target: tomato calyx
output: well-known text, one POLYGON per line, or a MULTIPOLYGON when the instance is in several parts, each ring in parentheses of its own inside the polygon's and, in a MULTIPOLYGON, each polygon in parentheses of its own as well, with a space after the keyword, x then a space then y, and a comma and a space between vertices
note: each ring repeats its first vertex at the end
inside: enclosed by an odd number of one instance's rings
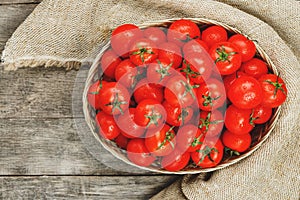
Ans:
POLYGON ((172 143, 172 139, 176 136, 171 132, 173 130, 175 126, 172 126, 166 133, 165 139, 163 141, 157 148, 157 150, 161 149, 167 142, 169 142, 173 150, 175 147, 175 146, 173 142, 172 143))
POLYGON ((214 98, 210 96, 212 95, 209 93, 208 93, 207 97, 206 95, 202 95, 203 100, 204 98, 203 106, 209 106, 207 105, 213 106, 213 102, 211 101, 219 99, 221 96, 218 96, 214 98))
POLYGON ((196 72, 191 69, 190 64, 187 63, 186 60, 183 61, 186 66, 187 67, 179 71, 184 73, 186 74, 186 78, 189 79, 189 77, 196 78, 200 75, 202 75, 198 72, 196 72))
POLYGON ((155 71, 160 74, 160 78, 159 82, 161 82, 166 76, 170 76, 171 74, 170 75, 169 70, 173 64, 173 62, 168 65, 167 67, 163 67, 163 66, 160 61, 160 60, 157 59, 157 62, 159 66, 159 69, 155 71))
POLYGON ((146 128, 148 128, 153 124, 157 126, 159 125, 158 122, 158 120, 162 118, 162 115, 158 113, 155 113, 154 108, 152 108, 151 113, 150 115, 144 115, 148 120, 149 118, 149 122, 147 124, 146 128))
POLYGON ((215 162, 211 157, 210 153, 213 151, 217 152, 218 154, 218 150, 215 148, 211 148, 207 146, 204 147, 206 148, 199 150, 195 150, 198 152, 202 154, 201 158, 197 164, 198 166, 201 162, 202 163, 206 156, 208 157, 208 158, 211 162, 215 162))
POLYGON ((281 90, 286 96, 286 93, 283 88, 282 86, 284 85, 283 83, 279 83, 279 80, 280 72, 277 76, 277 78, 275 82, 267 80, 264 81, 274 86, 275 88, 273 95, 273 97, 276 97, 278 90, 281 90))
POLYGON ((99 94, 99 93, 103 86, 102 79, 100 79, 99 82, 99 84, 97 88, 96 87, 96 91, 90 92, 89 93, 89 94, 93 94, 94 95, 99 94))
POLYGON ((235 54, 237 54, 237 52, 231 52, 227 53, 224 47, 225 46, 221 46, 221 48, 217 48, 216 51, 216 52, 219 56, 215 61, 215 63, 220 62, 224 62, 226 61, 230 62, 229 56, 231 56, 235 54))
POLYGON ((151 50, 144 47, 138 47, 140 48, 136 51, 131 53, 131 55, 139 55, 141 59, 141 60, 144 64, 145 59, 144 55, 145 53, 149 54, 153 54, 155 53, 151 50))
POLYGON ((180 82, 181 82, 185 89, 185 90, 182 97, 185 97, 188 93, 193 97, 191 98, 196 99, 195 95, 193 91, 194 88, 198 88, 200 86, 198 85, 190 85, 189 83, 185 83, 182 79, 180 82))
POLYGON ((241 154, 239 152, 231 149, 227 147, 225 147, 224 150, 230 157, 234 156, 238 156, 241 154))
POLYGON ((114 100, 111 102, 107 104, 104 105, 107 106, 112 106, 111 114, 112 112, 113 114, 116 109, 119 110, 122 115, 124 114, 124 112, 122 108, 121 109, 121 105, 127 104, 127 102, 125 101, 119 101, 119 95, 117 92, 114 97, 114 100))
POLYGON ((202 144, 204 143, 200 141, 200 140, 203 135, 202 134, 198 137, 195 137, 192 143, 191 144, 192 147, 195 147, 201 144, 202 144))
POLYGON ((200 122, 203 122, 198 126, 201 130, 204 126, 205 128, 205 132, 207 132, 209 128, 209 125, 212 124, 216 124, 224 122, 224 120, 220 120, 210 121, 211 116, 211 112, 209 112, 206 117, 205 119, 201 118, 200 117, 200 122))
POLYGON ((258 117, 253 117, 254 113, 254 109, 252 109, 252 111, 250 115, 250 126, 251 124, 254 128, 255 124, 254 121, 260 118, 258 117))

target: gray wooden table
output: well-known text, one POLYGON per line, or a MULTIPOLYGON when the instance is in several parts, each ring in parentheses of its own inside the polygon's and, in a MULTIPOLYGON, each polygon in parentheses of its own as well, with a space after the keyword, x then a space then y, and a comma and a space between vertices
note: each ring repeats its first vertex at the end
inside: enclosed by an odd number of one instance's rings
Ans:
MULTIPOLYGON (((8 72, 0 68, 0 187, 0 199, 86 199, 147 199, 174 181, 178 176, 165 175, 150 173, 136 173, 122 172, 108 167, 97 160, 88 152, 79 138, 76 130, 72 113, 72 92, 75 79, 78 72, 74 71, 66 72, 62 69, 50 68, 21 69, 14 72, 8 72)), ((31 12, 41 0, 0 0, 0 54, 7 40, 18 26, 31 12)))

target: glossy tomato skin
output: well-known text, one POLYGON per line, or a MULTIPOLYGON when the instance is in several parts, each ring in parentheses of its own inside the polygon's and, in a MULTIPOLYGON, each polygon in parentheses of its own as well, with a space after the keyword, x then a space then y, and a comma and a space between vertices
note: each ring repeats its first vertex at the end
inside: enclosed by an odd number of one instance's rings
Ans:
POLYGON ((102 70, 105 75, 111 78, 114 78, 115 72, 115 70, 118 65, 121 61, 121 59, 111 50, 107 50, 102 56, 100 61, 102 70))
POLYGON ((147 78, 149 82, 160 84, 163 86, 164 86, 169 79, 173 74, 174 72, 174 68, 173 70, 172 65, 173 65, 168 58, 161 58, 157 59, 152 63, 149 64, 147 68, 147 78))
POLYGON ((191 124, 186 125, 182 126, 181 126, 178 131, 176 136, 177 144, 178 148, 182 150, 183 152, 187 151, 188 152, 193 152, 200 148, 201 145, 203 141, 204 135, 203 135, 198 127, 191 124))
POLYGON ((236 151, 240 153, 245 152, 250 147, 251 143, 251 137, 250 133, 240 134, 242 135, 235 134, 227 130, 222 134, 222 141, 225 147, 229 148, 234 151, 236 151))
POLYGON ((167 120, 166 118, 167 123, 173 126, 179 126, 188 123, 192 119, 193 115, 193 108, 191 107, 181 108, 180 106, 176 106, 172 105, 166 101, 165 101, 161 104, 163 105, 165 110, 166 110, 167 116, 167 120))
POLYGON ((253 116, 252 116, 254 120, 252 121, 256 124, 261 124, 265 123, 271 118, 272 114, 272 108, 263 106, 264 105, 259 105, 253 109, 253 116))
POLYGON ((99 80, 97 81, 91 85, 88 91, 87 96, 88 103, 95 109, 97 110, 101 108, 100 101, 100 95, 102 87, 108 82, 101 80, 99 80))
POLYGON ((219 108, 223 106, 226 100, 226 92, 223 83, 217 79, 211 78, 205 83, 201 84, 199 88, 197 90, 197 96, 198 104, 200 109, 206 111, 210 111, 219 108))
POLYGON ((185 44, 184 43, 192 39, 200 38, 201 35, 199 27, 193 22, 189 20, 184 19, 180 19, 172 23, 169 28, 168 31, 167 35, 168 41, 176 43, 176 44, 181 47, 185 44))
POLYGON ((241 54, 242 58, 242 62, 244 62, 248 61, 253 58, 256 52, 256 47, 254 43, 250 40, 241 34, 236 34, 232 36, 228 39, 228 42, 230 42, 234 44, 238 47, 239 53, 241 54))
POLYGON ((156 100, 161 103, 163 103, 162 102, 164 98, 164 91, 162 86, 158 84, 152 83, 150 83, 147 79, 143 79, 139 81, 139 82, 134 90, 134 91, 133 95, 136 102, 138 103, 145 99, 152 99, 156 100))
POLYGON ((135 82, 138 74, 139 74, 139 68, 128 59, 124 59, 126 60, 121 61, 117 67, 116 68, 115 73, 115 77, 116 81, 118 81, 122 84, 127 88, 132 88, 135 86, 135 82))
POLYGON ((262 101, 262 88, 258 80, 253 77, 247 75, 237 78, 232 84, 228 92, 228 97, 231 102, 237 107, 243 109, 251 109, 259 105, 262 101))
POLYGON ((193 53, 203 54, 207 54, 208 50, 209 52, 209 48, 208 46, 204 41, 199 39, 198 37, 197 39, 191 40, 185 44, 184 45, 182 49, 185 56, 190 54, 193 53))
POLYGON ((262 87, 262 93, 263 99, 261 104, 265 106, 266 107, 274 108, 280 106, 286 99, 288 91, 284 82, 280 77, 274 74, 265 74, 267 75, 262 75, 259 80, 260 83, 262 87))
POLYGON ((254 123, 253 123, 251 118, 252 110, 250 109, 240 109, 233 105, 231 105, 227 108, 225 116, 225 125, 228 130, 233 133, 238 135, 248 133, 254 128, 254 123))
POLYGON ((117 28, 113 30, 111 38, 111 45, 113 49, 118 55, 123 57, 125 58, 129 56, 129 52, 130 44, 135 40, 143 37, 143 33, 142 32, 136 25, 130 24, 124 24, 117 27, 117 28))
POLYGON ((194 162, 196 165, 201 167, 202 168, 206 168, 213 167, 217 165, 221 162, 223 156, 224 148, 224 147, 220 139, 214 138, 215 139, 204 140, 202 145, 201 145, 200 149, 192 153, 191 152, 191 157, 194 162))
POLYGON ((156 158, 152 155, 150 153, 146 147, 144 140, 144 139, 137 138, 129 141, 127 145, 127 156, 130 161, 137 165, 146 167, 152 164, 156 158))
POLYGON ((183 151, 176 148, 172 153, 168 155, 163 157, 161 163, 162 168, 163 168, 168 171, 179 171, 185 167, 186 167, 189 162, 190 158, 190 153, 188 152, 183 152, 183 151))
POLYGON ((241 60, 242 62, 241 56, 238 52, 238 48, 233 44, 229 42, 220 42, 222 43, 217 43, 210 48, 209 53, 211 57, 214 61, 218 70, 221 75, 228 75, 233 73, 239 69, 241 65, 241 60))
POLYGON ((166 34, 165 35, 164 31, 157 27, 150 27, 148 28, 147 28, 143 31, 144 37, 150 40, 156 44, 157 45, 161 44, 167 41, 166 34))
POLYGON ((163 59, 165 58, 169 59, 172 64, 172 67, 175 69, 179 67, 181 65, 182 61, 182 57, 181 48, 177 45, 174 43, 170 42, 166 42, 161 44, 158 46, 159 51, 159 55, 158 57, 159 59, 163 59))
POLYGON ((241 71, 236 71, 235 73, 228 75, 223 78, 223 81, 227 96, 231 86, 235 80, 242 76, 248 75, 247 74, 241 71))
POLYGON ((256 58, 254 58, 246 62, 242 63, 240 70, 249 75, 254 77, 254 78, 258 79, 263 75, 268 73, 268 68, 266 63, 260 59, 256 58))
POLYGON ((224 42, 228 40, 227 32, 223 27, 219 26, 213 26, 209 27, 202 32, 202 40, 207 44, 209 48, 213 46, 215 44, 220 42, 224 42))
POLYGON ((120 134, 120 130, 117 125, 115 121, 113 116, 109 115, 102 111, 100 111, 96 116, 96 122, 99 129, 99 134, 103 137, 110 140, 114 139, 120 134))
POLYGON ((175 133, 173 129, 169 126, 165 124, 162 129, 157 131, 153 133, 152 131, 146 133, 145 144, 150 153, 151 153, 156 156, 165 156, 171 153, 174 149, 176 144, 175 133))
POLYGON ((129 141, 129 139, 122 134, 119 134, 115 139, 114 141, 116 142, 117 146, 123 149, 126 149, 127 147, 127 145, 129 141))
POLYGON ((142 137, 143 133, 144 135, 145 130, 144 128, 138 125, 134 122, 134 119, 136 108, 129 108, 123 115, 119 115, 118 117, 117 124, 120 130, 121 134, 128 138, 137 138, 142 137))
POLYGON ((199 127, 201 131, 201 133, 205 134, 206 137, 215 137, 219 136, 224 126, 224 118, 222 113, 218 110, 214 110, 210 112, 204 111, 202 111, 200 112, 199 127))

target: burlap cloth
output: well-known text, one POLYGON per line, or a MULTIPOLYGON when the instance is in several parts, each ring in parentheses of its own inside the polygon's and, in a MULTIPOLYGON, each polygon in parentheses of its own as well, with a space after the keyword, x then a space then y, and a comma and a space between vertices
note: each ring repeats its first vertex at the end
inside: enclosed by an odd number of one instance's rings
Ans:
POLYGON ((263 1, 249 0, 219 0, 224 3, 215 1, 181 0, 124 0, 120 1, 108 0, 96 1, 88 0, 84 1, 44 0, 16 31, 6 45, 2 58, 6 70, 13 70, 20 67, 53 66, 71 68, 79 68, 82 62, 91 61, 95 55, 97 47, 107 38, 113 28, 123 23, 139 23, 156 20, 177 17, 203 17, 216 20, 230 25, 237 28, 258 42, 268 54, 281 73, 282 78, 286 81, 289 92, 287 101, 283 106, 283 111, 274 131, 260 149, 255 152, 248 158, 238 163, 214 173, 212 177, 206 182, 201 179, 202 175, 187 175, 155 196, 152 200, 161 199, 278 199, 300 199, 300 170, 299 138, 300 128, 299 124, 300 100, 300 88, 298 80, 300 76, 300 66, 297 60, 300 56, 300 42, 299 38, 300 30, 300 2, 291 0, 267 0, 263 1))

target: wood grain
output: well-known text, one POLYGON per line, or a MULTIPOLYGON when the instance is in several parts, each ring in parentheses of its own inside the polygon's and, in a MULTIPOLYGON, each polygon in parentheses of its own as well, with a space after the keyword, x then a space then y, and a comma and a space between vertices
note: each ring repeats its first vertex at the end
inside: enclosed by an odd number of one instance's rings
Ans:
POLYGON ((58 176, 54 177, 44 176, 39 177, 0 177, 0 198, 3 199, 81 199, 115 199, 113 200, 121 199, 148 199, 152 196, 175 180, 178 177, 170 176, 137 176, 115 177, 110 177, 104 176, 100 177, 96 176, 58 176))

